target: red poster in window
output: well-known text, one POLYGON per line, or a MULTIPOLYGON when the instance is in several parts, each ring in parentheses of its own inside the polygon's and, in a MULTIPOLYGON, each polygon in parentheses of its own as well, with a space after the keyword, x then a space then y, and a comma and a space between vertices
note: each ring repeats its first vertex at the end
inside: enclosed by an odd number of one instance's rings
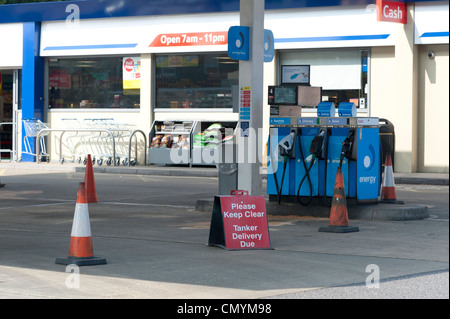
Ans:
POLYGON ((268 220, 267 216, 264 196, 239 196, 216 196, 211 224, 210 239, 209 244, 218 246, 233 250, 244 249, 271 249, 268 226, 268 220))
POLYGON ((377 0, 376 4, 377 6, 377 21, 395 22, 405 24, 407 23, 407 7, 406 3, 399 2, 393 1, 377 0))
POLYGON ((58 70, 54 70, 49 76, 49 87, 62 88, 71 88, 71 78, 69 74, 65 73, 65 71, 58 70))

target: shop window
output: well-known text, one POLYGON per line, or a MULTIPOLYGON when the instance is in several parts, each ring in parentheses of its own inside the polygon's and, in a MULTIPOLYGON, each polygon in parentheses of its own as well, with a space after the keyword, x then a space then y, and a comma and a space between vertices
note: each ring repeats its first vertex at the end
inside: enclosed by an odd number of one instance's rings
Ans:
POLYGON ((228 54, 209 53, 205 54, 164 55, 156 55, 155 59, 156 67, 156 108, 168 109, 167 108, 182 109, 233 108, 233 87, 237 88, 239 80, 239 62, 228 58, 228 54))
POLYGON ((100 58, 50 58, 48 61, 48 72, 49 108, 67 109, 72 108, 140 108, 140 57, 102 57, 100 58))
POLYGON ((367 111, 368 107, 368 73, 369 49, 326 49, 322 50, 302 50, 282 51, 280 54, 280 65, 310 65, 310 86, 322 87, 322 101, 327 101, 334 102, 337 108, 341 102, 353 102, 356 106, 358 110, 367 111))

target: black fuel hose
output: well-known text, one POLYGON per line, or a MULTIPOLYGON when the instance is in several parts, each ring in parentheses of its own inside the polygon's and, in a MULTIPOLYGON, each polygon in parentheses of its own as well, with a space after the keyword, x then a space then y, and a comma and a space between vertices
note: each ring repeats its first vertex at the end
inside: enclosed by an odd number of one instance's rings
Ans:
POLYGON ((297 199, 300 204, 304 206, 309 205, 312 199, 312 184, 310 176, 310 171, 315 161, 315 154, 313 154, 313 157, 310 164, 309 168, 307 168, 304 155, 302 148, 300 134, 298 134, 298 142, 300 150, 301 158, 303 163, 304 171, 305 169, 305 174, 300 182, 297 192, 297 199), (306 202, 303 202, 299 194, 302 185, 305 180, 305 178, 307 179, 309 186, 310 190, 310 194, 306 202))
POLYGON ((286 156, 284 156, 284 164, 282 176, 280 190, 278 194, 278 204, 282 203, 281 202, 281 199, 282 191, 284 180, 286 169, 288 161, 288 157, 286 156))
POLYGON ((324 185, 324 192, 323 197, 324 205, 328 207, 331 207, 331 201, 329 202, 328 203, 326 191, 327 189, 327 171, 328 153, 329 140, 329 136, 327 133, 325 136, 326 140, 325 145, 325 166, 324 185))
MULTIPOLYGON (((275 185, 277 192, 278 198, 278 202, 280 205, 281 199, 282 183, 281 186, 281 190, 280 188, 276 174, 276 171, 274 171, 274 162, 273 153, 271 148, 271 144, 270 135, 269 133, 269 144, 268 142, 269 147, 271 163, 273 176, 274 177, 275 185)), ((285 172, 286 166, 286 165, 285 163, 284 170, 285 172)), ((284 179, 284 174, 283 172, 283 177, 282 179, 284 179)), ((282 181, 283 184, 283 180, 282 181)))

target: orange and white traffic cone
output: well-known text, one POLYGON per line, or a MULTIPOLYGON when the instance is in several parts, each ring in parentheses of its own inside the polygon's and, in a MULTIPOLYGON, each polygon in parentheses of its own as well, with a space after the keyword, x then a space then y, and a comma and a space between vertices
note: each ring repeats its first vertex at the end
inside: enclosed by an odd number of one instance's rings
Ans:
POLYGON ((346 199, 343 176, 341 167, 338 167, 337 171, 333 196, 330 214, 329 226, 321 227, 319 229, 320 232, 331 232, 340 233, 355 232, 359 231, 359 227, 349 226, 348 223, 348 213, 346 199))
POLYGON ((396 196, 395 183, 392 164, 392 160, 389 151, 386 155, 385 163, 385 167, 384 171, 380 203, 401 204, 405 203, 402 201, 397 201, 396 196))
POLYGON ((77 198, 72 229, 69 253, 67 258, 57 258, 55 263, 66 265, 74 264, 80 266, 85 266, 106 264, 107 263, 105 258, 98 257, 94 257, 89 216, 88 205, 86 195, 85 183, 80 183, 77 198))
POLYGON ((98 201, 95 184, 95 180, 94 176, 92 160, 91 159, 91 155, 89 154, 87 158, 86 168, 85 173, 85 180, 84 180, 86 187, 87 203, 97 203, 98 201))

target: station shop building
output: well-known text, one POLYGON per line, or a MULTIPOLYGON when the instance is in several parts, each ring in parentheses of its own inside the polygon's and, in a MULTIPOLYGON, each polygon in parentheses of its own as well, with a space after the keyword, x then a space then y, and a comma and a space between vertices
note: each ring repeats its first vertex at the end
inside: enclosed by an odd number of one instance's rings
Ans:
MULTIPOLYGON (((12 5, 0 5, 0 123, 2 159, 36 161, 35 156, 24 153, 22 119, 40 119, 52 129, 67 129, 67 119, 112 119, 148 133, 154 129, 154 123, 168 121, 187 121, 211 123, 237 123, 240 117, 236 102, 239 91, 239 62, 229 58, 227 51, 227 31, 232 26, 239 25, 239 1, 219 0, 169 1, 107 1, 93 0, 12 5)), ((352 101, 357 105, 358 115, 388 119, 395 127, 395 154, 394 171, 399 172, 449 172, 449 1, 406 1, 406 23, 377 21, 376 0, 275 1, 265 0, 265 28, 272 30, 275 40, 275 58, 264 66, 264 95, 269 85, 280 84, 280 68, 284 65, 311 65, 311 85, 322 87, 322 100, 338 103, 352 101)), ((48 152, 52 161, 60 158, 56 132, 46 138, 48 152)), ((262 106, 264 131, 268 135, 270 106, 266 104, 262 106)), ((301 116, 316 116, 316 109, 303 107, 301 116)))

